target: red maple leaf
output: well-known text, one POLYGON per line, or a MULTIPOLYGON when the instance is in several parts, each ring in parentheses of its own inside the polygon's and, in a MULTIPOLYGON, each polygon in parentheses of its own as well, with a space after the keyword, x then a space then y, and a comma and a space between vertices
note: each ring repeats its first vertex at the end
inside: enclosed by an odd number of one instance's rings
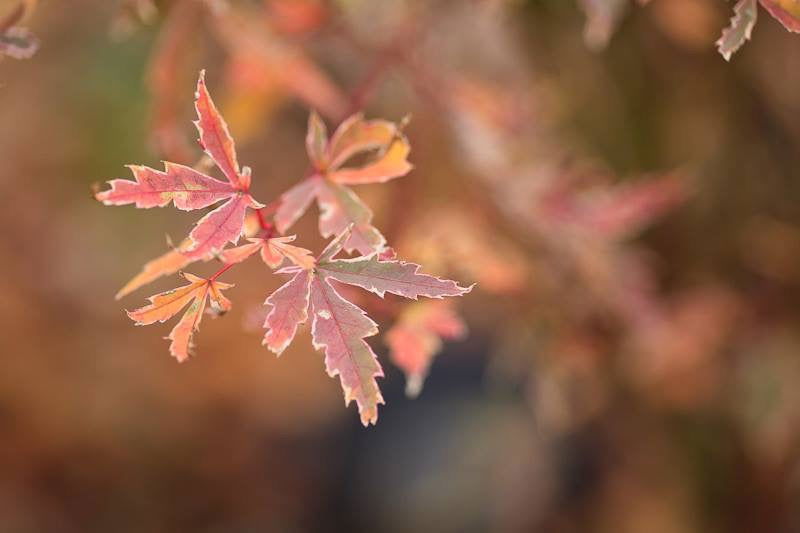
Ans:
POLYGON ((382 234, 371 224, 372 212, 347 185, 382 183, 407 174, 413 167, 407 160, 410 149, 409 143, 396 124, 382 120, 365 121, 361 114, 355 114, 343 122, 329 140, 325 125, 316 113, 312 113, 309 118, 306 148, 313 167, 313 174, 282 195, 280 205, 275 215, 276 226, 282 234, 299 219, 315 198, 320 211, 319 230, 323 237, 336 236, 352 225, 350 235, 343 247, 347 251, 358 250, 363 256, 383 248, 386 242, 382 234), (367 152, 376 152, 375 157, 365 165, 354 167, 344 166, 352 157, 367 152))
POLYGON ((311 268, 290 267, 278 272, 294 274, 292 278, 268 297, 265 303, 271 307, 264 325, 266 332, 263 343, 272 351, 279 355, 291 342, 299 326, 311 317, 312 341, 315 348, 324 350, 326 368, 330 377, 339 376, 344 392, 346 404, 355 399, 364 426, 377 421, 377 405, 384 403, 375 378, 383 376, 383 371, 372 349, 365 339, 378 333, 377 324, 361 309, 343 297, 337 290, 334 282, 357 286, 383 297, 387 292, 415 300, 421 296, 435 298, 464 295, 473 287, 461 287, 455 281, 444 280, 419 272, 419 265, 395 259, 387 259, 376 252, 371 255, 347 259, 334 259, 351 237, 349 228, 333 240, 317 259, 311 268))
POLYGON ((106 205, 122 205, 133 204, 140 208, 163 207, 170 203, 182 210, 196 210, 224 202, 199 220, 189 235, 190 245, 181 253, 189 259, 211 258, 228 243, 236 243, 242 234, 247 209, 263 207, 249 193, 251 180, 249 167, 239 167, 233 140, 223 119, 214 104, 207 90, 202 71, 198 80, 195 104, 198 117, 195 123, 200 135, 199 140, 206 153, 227 178, 226 182, 218 180, 189 167, 175 163, 165 162, 163 171, 137 165, 129 165, 135 180, 116 179, 109 181, 110 189, 97 193, 95 197, 106 205))

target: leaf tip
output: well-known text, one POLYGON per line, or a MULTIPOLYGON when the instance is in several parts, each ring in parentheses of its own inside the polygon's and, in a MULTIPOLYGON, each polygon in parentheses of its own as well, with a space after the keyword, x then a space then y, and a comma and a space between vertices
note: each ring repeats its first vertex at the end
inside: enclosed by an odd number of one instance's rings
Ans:
POLYGON ((405 394, 407 398, 412 399, 416 399, 421 392, 424 382, 424 377, 419 374, 414 374, 408 376, 405 389, 405 394))

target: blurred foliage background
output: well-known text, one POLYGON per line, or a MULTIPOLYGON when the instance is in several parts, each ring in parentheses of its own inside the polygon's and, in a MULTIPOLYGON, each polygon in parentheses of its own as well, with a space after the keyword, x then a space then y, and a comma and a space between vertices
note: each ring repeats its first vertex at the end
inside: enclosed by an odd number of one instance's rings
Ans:
MULTIPOLYGON (((0 532, 339 531, 525 531, 638 533, 800 531, 800 39, 764 16, 751 41, 727 64, 713 46, 731 14, 728 2, 707 0, 656 0, 628 11, 604 51, 585 44, 581 5, 567 0, 468 1, 161 1, 43 0, 24 22, 42 43, 35 57, 0 61, 0 262, 0 353, 0 532), (387 185, 358 189, 400 256, 479 287, 457 304, 470 336, 444 345, 418 399, 404 397, 405 377, 387 361, 381 336, 370 339, 388 375, 381 383, 387 402, 376 428, 363 429, 303 332, 279 360, 260 346, 261 302, 281 282, 255 261, 229 273, 234 312, 203 325, 195 359, 181 366, 168 356, 164 339, 170 325, 135 328, 112 295, 147 260, 165 251, 164 234, 180 239, 194 218, 171 210, 106 209, 90 197, 91 184, 127 174, 124 164, 195 163, 200 154, 191 121, 193 82, 202 67, 230 125, 243 163, 252 167, 257 198, 272 200, 301 178, 307 165, 303 142, 309 107, 318 108, 332 126, 354 107, 396 121, 408 114, 414 172, 387 185)), ((362 303, 387 331, 406 308, 365 299, 362 303)), ((321 249, 313 213, 298 224, 301 245, 321 249)), ((176 281, 168 278, 120 302, 130 310, 176 281)))

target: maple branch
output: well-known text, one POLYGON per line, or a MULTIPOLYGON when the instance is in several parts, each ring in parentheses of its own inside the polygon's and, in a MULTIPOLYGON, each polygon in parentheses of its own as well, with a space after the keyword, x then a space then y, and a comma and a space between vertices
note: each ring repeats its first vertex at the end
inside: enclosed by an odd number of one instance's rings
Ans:
POLYGON ((214 281, 220 276, 235 265, 238 263, 232 262, 230 263, 226 263, 217 271, 210 277, 209 276, 208 280, 213 282, 214 281))
POLYGON ((345 117, 362 109, 373 96, 383 78, 392 67, 396 66, 400 59, 399 42, 394 42, 382 50, 360 82, 352 89, 350 97, 350 105, 345 117))
POLYGON ((257 216, 260 228, 265 231, 270 232, 274 229, 274 225, 272 222, 268 221, 266 217, 275 213, 280 205, 280 199, 276 199, 261 208, 255 210, 256 216, 257 216))

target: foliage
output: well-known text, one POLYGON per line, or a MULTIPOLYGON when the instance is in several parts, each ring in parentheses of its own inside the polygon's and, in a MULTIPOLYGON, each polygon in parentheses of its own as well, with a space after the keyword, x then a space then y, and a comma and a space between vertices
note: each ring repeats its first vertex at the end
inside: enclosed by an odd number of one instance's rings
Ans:
POLYGON ((36 53, 39 45, 38 39, 26 28, 19 25, 19 23, 30 16, 36 8, 37 0, 20 0, 9 12, 0 18, 0 58, 6 56, 18 59, 28 59, 36 53))
MULTIPOLYGON (((0 61, 4 131, 0 243, 4 369, 0 375, 3 421, 2 529, 13 531, 395 530, 600 531, 796 531, 800 453, 800 219, 798 91, 800 71, 790 2, 682 0, 441 0, 79 0, 44 3, 11 26, 43 41, 32 61, 0 61), (100 176, 122 177, 97 194, 105 201, 177 209, 105 209, 84 192, 100 176), (128 320, 109 297, 121 285, 117 299, 147 287, 148 301, 130 298, 128 320), (369 425, 380 412, 381 423, 368 431, 340 404, 341 388, 369 425), (201 151, 188 120, 200 118, 201 151), (209 69, 193 100, 199 69, 209 69)), ((0 21, 21 3, 0 0, 0 21)))
MULTIPOLYGON (((734 14, 729 27, 724 30, 721 37, 716 43, 720 54, 729 61, 734 53, 750 38, 757 19, 759 5, 791 32, 800 32, 800 0, 736 0, 733 8, 734 14)), ((599 49, 605 47, 632 0, 580 0, 587 17, 585 29, 585 41, 590 48, 599 49)), ((648 4, 651 0, 637 0, 640 5, 648 4)))
MULTIPOLYGON (((171 274, 195 261, 219 258, 224 266, 208 279, 182 272, 190 284, 150 297, 150 305, 127 314, 138 326, 166 321, 188 305, 185 313, 169 335, 171 354, 181 363, 189 358, 193 333, 198 329, 208 299, 210 313, 217 316, 229 311, 231 304, 220 292, 233 286, 216 280, 220 275, 258 252, 267 266, 294 277, 265 300, 272 309, 266 317, 264 345, 279 355, 293 339, 299 326, 312 316, 312 341, 315 348, 325 350, 325 363, 331 378, 339 374, 347 403, 355 399, 364 425, 377 423, 377 405, 384 402, 375 378, 384 376, 373 350, 363 339, 378 333, 377 325, 360 308, 343 298, 330 281, 359 286, 382 297, 388 292, 405 298, 459 296, 472 290, 419 272, 420 266, 397 260, 380 232, 371 225, 372 213, 345 184, 381 183, 407 174, 413 168, 406 160, 411 147, 396 125, 385 121, 366 121, 357 113, 343 122, 329 141, 322 119, 312 111, 305 143, 314 171, 279 199, 274 225, 265 219, 264 206, 250 195, 251 168, 239 166, 234 143, 226 124, 212 100, 201 71, 195 96, 196 122, 201 147, 226 178, 227 183, 180 164, 165 162, 164 172, 143 166, 130 165, 135 180, 113 179, 109 189, 95 193, 96 199, 107 205, 134 205, 139 208, 163 207, 171 203, 185 212, 220 204, 201 218, 180 246, 145 264, 144 269, 118 292, 118 298, 163 275, 171 274), (279 237, 301 216, 315 197, 320 207, 320 232, 323 237, 336 236, 315 260, 310 251, 290 244, 297 236, 279 237), (261 228, 245 245, 226 249, 229 243, 236 244, 245 232, 247 211, 251 209, 261 228), (344 163, 362 152, 375 152, 374 159, 360 167, 344 168, 344 163), (358 251, 362 256, 349 259, 334 259, 340 251, 358 251)), ((419 380, 417 370, 408 378, 419 380)))

